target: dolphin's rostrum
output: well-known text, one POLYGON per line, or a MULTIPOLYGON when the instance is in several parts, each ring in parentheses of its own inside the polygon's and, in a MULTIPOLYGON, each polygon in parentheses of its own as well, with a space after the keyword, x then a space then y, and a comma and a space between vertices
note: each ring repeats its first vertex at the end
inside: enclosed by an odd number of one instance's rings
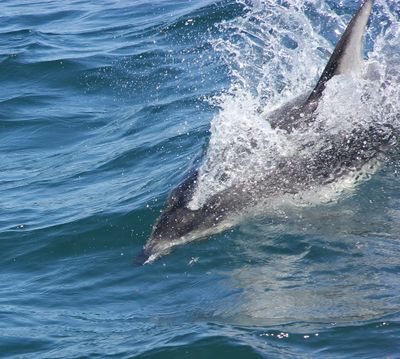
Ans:
MULTIPOLYGON (((239 217, 250 208, 254 208, 262 201, 268 201, 270 197, 291 194, 295 194, 321 186, 330 184, 358 171, 367 173, 372 172, 385 157, 385 149, 397 143, 397 134, 391 126, 382 123, 353 130, 350 136, 334 136, 327 138, 323 145, 311 156, 283 158, 273 171, 254 181, 250 187, 239 182, 213 196, 199 208, 193 208, 189 205, 193 197, 198 181, 198 170, 192 171, 180 185, 171 192, 166 207, 154 226, 150 239, 137 259, 137 264, 150 263, 160 256, 169 252, 171 248, 179 244, 218 232, 232 225, 233 218, 239 217)), ((373 4, 373 0, 366 0, 351 21, 337 45, 316 86, 311 92, 287 104, 270 114, 268 120, 272 127, 290 133, 295 130, 300 131, 314 122, 316 110, 327 84, 334 76, 359 72, 362 67, 364 34, 373 4)))

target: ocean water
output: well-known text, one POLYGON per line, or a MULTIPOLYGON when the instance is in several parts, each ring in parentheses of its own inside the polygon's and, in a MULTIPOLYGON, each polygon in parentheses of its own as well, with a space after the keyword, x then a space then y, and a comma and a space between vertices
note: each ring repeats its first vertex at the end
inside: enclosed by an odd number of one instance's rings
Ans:
MULTIPOLYGON (((133 260, 145 243, 170 191, 192 167, 204 166, 196 200, 200 203, 223 186, 217 175, 225 170, 233 179, 262 171, 277 156, 296 151, 295 145, 269 126, 262 114, 311 89, 360 1, 308 0, 133 0, 1 0, 0 7, 0 358, 400 358, 400 189, 396 155, 369 178, 339 197, 320 203, 269 211, 208 239, 182 246, 150 265, 134 267, 133 260), (249 144, 253 138, 259 143, 257 152, 249 144)), ((400 1, 376 0, 366 39, 364 79, 338 78, 329 85, 319 113, 331 131, 382 120, 399 125, 400 35, 400 1)))

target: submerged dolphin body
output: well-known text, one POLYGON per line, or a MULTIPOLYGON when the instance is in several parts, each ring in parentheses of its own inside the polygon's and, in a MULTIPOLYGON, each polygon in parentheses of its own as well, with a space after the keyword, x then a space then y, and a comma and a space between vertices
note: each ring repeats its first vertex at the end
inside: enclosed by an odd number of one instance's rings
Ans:
MULTIPOLYGON (((237 218, 249 209, 256 207, 262 202, 268 203, 271 198, 287 195, 294 195, 326 185, 331 185, 349 175, 359 172, 373 172, 377 164, 382 161, 382 152, 397 140, 394 130, 389 126, 376 124, 373 127, 354 129, 350 136, 332 136, 311 156, 288 157, 281 160, 273 171, 259 177, 249 185, 238 183, 214 195, 198 208, 194 209, 190 206, 198 181, 198 170, 192 171, 187 177, 169 196, 166 207, 154 226, 151 237, 136 261, 138 265, 150 263, 162 255, 167 254, 174 246, 218 232, 233 225, 232 219, 237 218)), ((310 94, 285 105, 271 114, 268 119, 272 127, 290 133, 304 129, 315 122, 318 104, 328 81, 336 75, 360 72, 362 68, 363 39, 365 30, 372 8, 373 0, 366 0, 348 26, 333 53, 316 86, 310 94)))

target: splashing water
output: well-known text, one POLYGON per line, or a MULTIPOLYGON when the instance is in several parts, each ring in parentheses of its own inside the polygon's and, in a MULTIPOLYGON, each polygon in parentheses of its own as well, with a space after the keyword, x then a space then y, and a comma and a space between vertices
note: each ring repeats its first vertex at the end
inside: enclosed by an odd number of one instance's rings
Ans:
POLYGON ((230 70, 232 82, 229 91, 212 100, 220 107, 220 112, 212 121, 209 148, 204 162, 200 169, 197 187, 190 206, 192 210, 201 207, 210 197, 238 183, 260 179, 269 171, 273 170, 282 159, 302 155, 312 156, 325 144, 324 139, 330 136, 349 134, 356 129, 365 128, 375 124, 385 123, 400 130, 400 106, 397 100, 400 96, 400 90, 397 84, 400 80, 399 63, 395 58, 400 48, 400 29, 396 20, 395 4, 391 7, 384 1, 376 2, 372 19, 366 38, 368 56, 362 77, 348 76, 336 76, 328 84, 318 107, 315 121, 306 131, 289 134, 270 125, 268 118, 271 112, 297 96, 307 94, 314 86, 326 63, 330 53, 343 32, 352 14, 339 16, 322 1, 313 2, 297 0, 287 1, 272 1, 245 3, 246 13, 243 17, 220 24, 221 39, 213 42, 214 49, 220 53, 230 70), (323 37, 318 33, 324 25, 324 33, 332 34, 333 41, 323 37), (315 24, 315 18, 326 19, 323 25, 315 24), (312 141, 313 146, 304 146, 312 141), (309 152, 304 153, 303 147, 309 152))

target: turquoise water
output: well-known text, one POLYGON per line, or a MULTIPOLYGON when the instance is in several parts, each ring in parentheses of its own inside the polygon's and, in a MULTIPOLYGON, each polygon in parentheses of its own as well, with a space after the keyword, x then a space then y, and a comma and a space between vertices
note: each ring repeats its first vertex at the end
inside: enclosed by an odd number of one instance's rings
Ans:
MULTIPOLYGON (((360 3, 351 1, 249 1, 173 0, 97 1, 3 0, 0 5, 0 214, 0 357, 9 358, 327 358, 397 358, 400 354, 400 201, 397 163, 389 163, 348 195, 331 204, 306 207, 256 218, 207 240, 180 247, 151 265, 133 267, 133 260, 145 243, 171 189, 202 156, 210 140, 221 141, 233 136, 228 130, 223 137, 211 124, 223 111, 225 124, 255 109, 250 94, 262 103, 273 103, 278 95, 288 97, 312 86, 342 30, 360 3), (244 107, 234 107, 238 100, 244 107)), ((398 27, 400 3, 380 1, 375 5, 365 49, 396 79, 400 67, 398 27)), ((394 94, 389 103, 398 103, 394 94)))

